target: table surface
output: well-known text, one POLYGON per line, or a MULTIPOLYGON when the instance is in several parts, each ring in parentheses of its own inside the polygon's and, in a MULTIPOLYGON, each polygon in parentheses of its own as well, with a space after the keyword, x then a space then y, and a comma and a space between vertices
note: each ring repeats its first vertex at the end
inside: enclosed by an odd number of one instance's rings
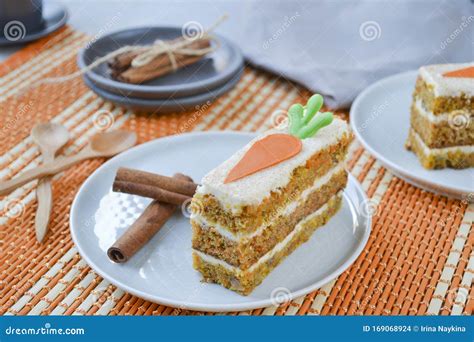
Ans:
MULTIPOLYGON (((374 213, 372 233, 362 254, 348 270, 318 290, 277 307, 271 307, 233 314, 239 315, 374 314, 472 314, 474 301, 472 279, 474 271, 473 234, 474 205, 429 193, 404 182, 385 169, 355 141, 351 149, 348 167, 367 193, 374 213)), ((1 178, 8 179, 42 163, 39 152, 29 136, 32 126, 36 123, 50 120, 65 125, 73 137, 62 153, 70 156, 82 149, 90 136, 100 130, 120 128, 135 131, 140 143, 168 135, 188 131, 216 130, 261 131, 272 127, 274 119, 272 113, 295 102, 301 102, 310 95, 308 91, 278 76, 247 67, 242 79, 234 89, 211 104, 202 106, 193 112, 161 115, 157 113, 139 114, 116 106, 99 98, 86 87, 80 78, 57 84, 44 85, 24 90, 26 85, 41 77, 65 75, 76 71, 76 52, 91 38, 67 26, 56 34, 25 47, 0 65, 0 100, 4 125, 0 132, 1 178), (110 121, 105 128, 101 123, 104 115, 110 121)), ((35 193, 36 183, 30 183, 1 199, 0 238, 2 248, 0 314, 88 314, 113 315, 128 314, 139 315, 198 314, 145 301, 122 291, 101 278, 82 260, 72 242, 69 230, 69 212, 72 201, 80 186, 105 159, 85 161, 55 177, 53 183, 54 204, 49 232, 43 245, 36 242, 34 233, 35 193)))

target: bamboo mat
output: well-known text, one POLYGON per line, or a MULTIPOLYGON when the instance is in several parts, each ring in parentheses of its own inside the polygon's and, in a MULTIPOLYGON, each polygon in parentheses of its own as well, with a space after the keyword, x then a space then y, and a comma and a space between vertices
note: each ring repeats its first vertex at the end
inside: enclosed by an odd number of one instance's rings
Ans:
MULTIPOLYGON (((309 315, 326 314, 425 315, 472 314, 474 301, 472 282, 474 269, 473 232, 474 205, 432 194, 412 186, 392 175, 355 141, 351 151, 349 169, 362 185, 370 198, 369 207, 374 212, 372 233, 365 249, 353 265, 340 276, 318 290, 277 307, 271 307, 232 314, 237 315, 309 315)), ((73 137, 63 152, 67 155, 78 152, 91 135, 101 130, 121 127, 136 132, 140 143, 164 136, 188 131, 221 130, 262 131, 279 121, 278 110, 287 108, 292 102, 301 102, 309 95, 307 91, 279 77, 247 67, 239 84, 231 91, 213 103, 207 103, 189 113, 140 115, 118 107, 99 98, 90 91, 79 78, 62 84, 38 86, 20 97, 15 95, 23 85, 43 77, 69 74, 76 70, 76 52, 89 40, 86 36, 67 27, 54 35, 28 46, 0 65, 0 113, 1 117, 0 146, 1 179, 7 179, 40 164, 39 153, 28 134, 35 123, 51 120, 65 125, 73 137)), ((69 230, 69 212, 72 201, 80 186, 105 160, 89 160, 55 177, 53 184, 54 205, 49 233, 44 244, 36 243, 34 229, 34 213, 37 206, 34 195, 35 183, 31 183, 2 198, 0 204, 1 237, 0 312, 4 314, 25 315, 29 314, 140 315, 177 315, 206 314, 172 308, 145 301, 122 291, 100 277, 82 260, 72 242, 69 230)))

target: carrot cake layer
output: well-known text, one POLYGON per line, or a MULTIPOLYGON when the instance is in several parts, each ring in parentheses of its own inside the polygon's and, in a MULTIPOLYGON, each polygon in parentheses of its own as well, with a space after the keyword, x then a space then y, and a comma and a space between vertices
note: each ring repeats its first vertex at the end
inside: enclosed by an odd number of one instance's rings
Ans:
POLYGON ((232 265, 244 270, 250 267, 285 238, 295 227, 298 222, 324 205, 329 199, 346 186, 347 180, 347 175, 342 162, 323 176, 315 180, 312 186, 303 191, 300 197, 294 200, 279 210, 275 217, 269 225, 263 225, 251 233, 232 233, 227 229, 217 224, 210 223, 197 214, 192 217, 193 235, 193 248, 208 255, 216 257, 232 265))
POLYGON ((330 125, 321 129, 316 136, 302 140, 301 152, 293 158, 284 161, 273 167, 268 168, 231 183, 225 183, 226 176, 253 144, 266 136, 280 132, 281 130, 270 130, 252 141, 229 159, 205 176, 192 201, 192 210, 212 224, 218 224, 233 233, 251 233, 261 226, 269 224, 275 216, 279 209, 300 196, 303 191, 312 185, 315 179, 321 177, 344 160, 352 136, 347 125, 343 120, 336 118, 330 125))
POLYGON ((268 274, 301 244, 307 241, 315 230, 325 224, 330 218, 336 214, 341 205, 341 193, 338 193, 316 211, 302 219, 286 237, 269 251, 261 257, 249 268, 243 270, 216 257, 201 252, 197 250, 193 250, 193 265, 203 276, 204 281, 220 284, 227 288, 247 296, 255 287, 259 285, 268 274))
POLYGON ((405 146, 416 154, 422 166, 428 169, 441 168, 465 168, 474 166, 473 160, 474 134, 474 63, 465 63, 463 64, 449 64, 425 66, 420 68, 416 83, 411 107, 410 128, 405 146))
POLYGON ((428 147, 435 148, 449 147, 467 145, 474 145, 474 112, 457 110, 450 113, 446 113, 435 115, 424 108, 421 100, 416 98, 412 105, 410 122, 412 127, 420 136, 428 147))
POLYGON ((474 146, 470 145, 441 148, 429 148, 424 142, 417 132, 410 128, 409 137, 408 135, 407 145, 418 157, 422 166, 428 169, 453 168, 459 169, 471 167, 474 167, 474 146))

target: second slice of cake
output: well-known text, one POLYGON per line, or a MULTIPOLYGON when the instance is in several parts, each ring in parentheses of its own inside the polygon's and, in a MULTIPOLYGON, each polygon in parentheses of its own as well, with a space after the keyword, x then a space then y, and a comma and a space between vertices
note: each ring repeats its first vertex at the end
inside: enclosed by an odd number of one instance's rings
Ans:
POLYGON ((281 261, 301 244, 309 239, 314 230, 327 222, 339 210, 341 203, 341 194, 347 182, 347 174, 344 167, 344 161, 352 136, 346 123, 342 120, 336 118, 327 126, 320 129, 315 135, 300 140, 299 153, 257 171, 229 181, 235 170, 246 172, 256 164, 257 170, 262 160, 256 161, 248 157, 255 152, 268 157, 270 164, 275 156, 294 152, 284 143, 299 145, 298 140, 288 137, 290 129, 278 130, 271 130, 256 138, 226 161, 205 176, 193 199, 191 223, 193 230, 193 265, 203 276, 204 280, 217 283, 242 294, 249 294, 281 261), (272 144, 267 143, 273 138, 272 144))
POLYGON ((474 63, 465 63, 463 64, 445 64, 424 66, 420 68, 416 84, 411 108, 410 125, 406 147, 417 155, 423 167, 429 169, 474 167, 474 63))

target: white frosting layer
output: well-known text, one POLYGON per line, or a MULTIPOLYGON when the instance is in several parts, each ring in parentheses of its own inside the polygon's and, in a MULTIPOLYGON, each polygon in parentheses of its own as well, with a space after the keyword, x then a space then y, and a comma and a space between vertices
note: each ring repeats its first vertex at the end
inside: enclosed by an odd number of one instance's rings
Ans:
MULTIPOLYGON (((294 212, 299 204, 307 200, 309 195, 324 185, 336 174, 344 170, 344 163, 341 162, 321 177, 316 179, 311 187, 305 189, 297 199, 288 203, 285 207, 281 208, 277 214, 277 217, 281 215, 287 216, 294 212)), ((192 213, 191 219, 201 225, 204 229, 207 228, 212 227, 222 236, 229 240, 239 242, 245 239, 247 240, 261 234, 269 225, 262 225, 254 231, 250 233, 233 233, 227 228, 217 223, 210 222, 200 215, 196 213, 192 213)))
POLYGON ((417 98, 415 102, 415 106, 421 116, 425 117, 427 119, 431 122, 436 124, 441 123, 448 122, 449 120, 449 113, 443 113, 435 115, 430 111, 427 111, 425 107, 423 105, 422 100, 417 98))
MULTIPOLYGON (((299 166, 305 164, 307 160, 318 151, 326 148, 337 143, 343 135, 349 133, 348 123, 336 117, 331 124, 319 130, 313 138, 302 139, 302 151, 295 156, 276 165, 260 171, 236 181, 224 184, 224 181, 230 171, 240 160, 253 143, 267 135, 274 133, 282 133, 281 130, 274 129, 266 132, 253 140, 223 163, 219 166, 211 171, 202 179, 201 186, 198 187, 197 193, 204 194, 211 194, 218 199, 225 209, 230 210, 234 213, 238 212, 241 206, 248 205, 257 205, 270 196, 271 192, 283 187, 289 182, 293 170, 299 166)), ((283 130, 286 134, 287 129, 283 130)))
POLYGON ((470 78, 447 77, 443 76, 444 73, 461 69, 472 66, 474 66, 474 63, 451 64, 445 64, 424 66, 420 68, 419 73, 425 82, 433 86, 435 96, 450 96, 455 97, 460 96, 462 92, 468 96, 474 96, 474 79, 470 78))
MULTIPOLYGON (((304 224, 308 221, 322 214, 328 207, 327 203, 320 208, 316 211, 310 215, 306 217, 297 224, 291 233, 286 236, 285 239, 276 244, 274 248, 261 257, 259 260, 246 270, 244 271, 239 268, 235 266, 231 265, 224 261, 209 255, 201 252, 195 249, 192 250, 195 253, 206 262, 213 264, 217 264, 225 268, 235 274, 241 274, 245 272, 251 272, 257 268, 261 264, 265 262, 271 258, 280 251, 291 241, 294 236, 304 229, 304 224)), ((332 197, 341 196, 342 190, 332 197)))
POLYGON ((424 155, 434 155, 434 156, 438 155, 447 154, 446 153, 459 151, 463 153, 474 153, 474 145, 469 145, 457 146, 441 148, 430 148, 425 144, 423 140, 418 134, 415 130, 412 129, 413 136, 414 136, 418 143, 422 146, 424 155))

